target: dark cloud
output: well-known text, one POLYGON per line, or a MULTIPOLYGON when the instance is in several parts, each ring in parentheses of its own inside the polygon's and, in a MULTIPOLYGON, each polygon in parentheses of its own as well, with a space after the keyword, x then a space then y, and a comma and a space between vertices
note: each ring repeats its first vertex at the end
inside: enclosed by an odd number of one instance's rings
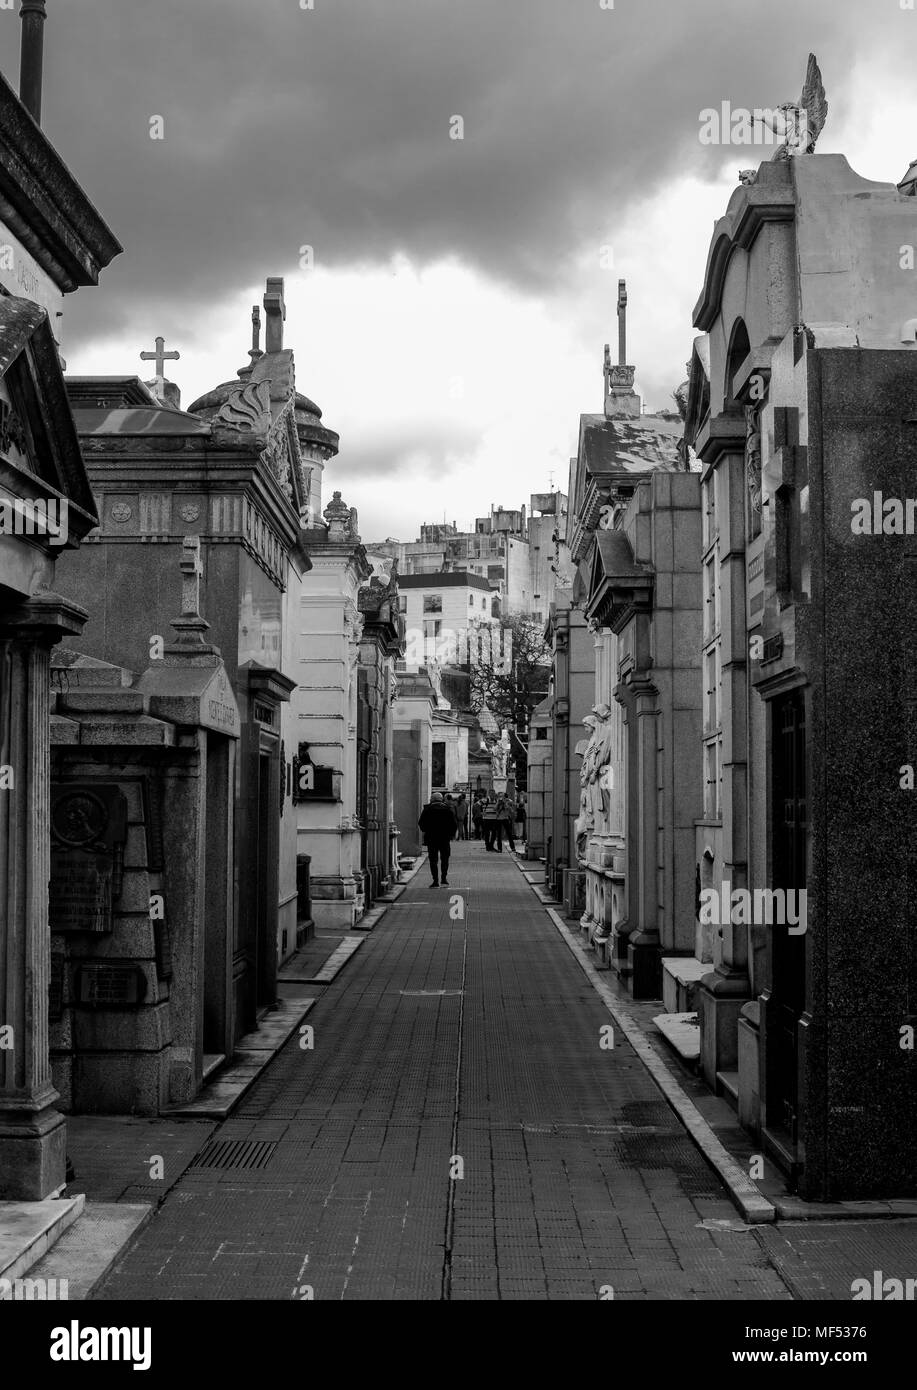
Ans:
MULTIPOLYGON (((718 171, 723 152, 698 144, 698 112, 726 98, 743 105, 771 105, 797 96, 810 46, 819 53, 834 109, 843 101, 854 35, 862 30, 865 5, 850 0, 769 0, 620 0, 611 12, 592 0, 320 0, 308 12, 293 0, 83 0, 48 8, 44 126, 126 247, 99 289, 78 294, 68 312, 68 346, 146 320, 155 305, 160 330, 206 336, 206 307, 267 275, 295 271, 300 245, 311 244, 319 263, 383 262, 400 250, 421 261, 453 254, 503 280, 541 293, 562 281, 567 259, 582 242, 606 240, 628 205, 680 171, 718 171), (449 118, 458 113, 466 122, 463 142, 449 140, 449 118), (153 115, 164 117, 165 140, 148 138, 153 115)), ((899 11, 883 15, 870 5, 870 42, 893 45, 900 63, 911 49, 902 27, 917 20, 899 11)), ((0 11, 4 54, 14 52, 15 12, 0 11)))

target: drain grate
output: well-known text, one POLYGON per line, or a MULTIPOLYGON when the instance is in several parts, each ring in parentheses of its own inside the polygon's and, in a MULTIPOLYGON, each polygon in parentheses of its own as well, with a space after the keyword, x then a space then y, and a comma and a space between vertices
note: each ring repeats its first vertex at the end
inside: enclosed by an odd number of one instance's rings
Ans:
POLYGON ((277 1146, 277 1141, 265 1141, 232 1139, 210 1140, 190 1165, 192 1169, 264 1169, 272 1157, 277 1146))

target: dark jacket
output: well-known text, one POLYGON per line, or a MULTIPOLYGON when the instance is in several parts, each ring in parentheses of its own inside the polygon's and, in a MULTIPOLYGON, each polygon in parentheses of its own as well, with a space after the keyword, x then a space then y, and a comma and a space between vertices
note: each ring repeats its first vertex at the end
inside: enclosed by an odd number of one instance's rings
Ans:
POLYGON ((423 810, 418 822, 425 844, 447 844, 455 838, 457 827, 456 817, 450 803, 430 803, 423 810))

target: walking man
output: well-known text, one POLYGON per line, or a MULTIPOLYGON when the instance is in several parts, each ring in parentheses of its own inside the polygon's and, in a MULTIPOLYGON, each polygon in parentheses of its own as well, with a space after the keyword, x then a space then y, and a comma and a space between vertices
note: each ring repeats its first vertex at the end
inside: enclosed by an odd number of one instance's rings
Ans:
POLYGON ((483 834, 483 824, 484 798, 480 794, 475 797, 472 808, 472 819, 474 835, 475 839, 481 839, 483 834))
POLYGON ((482 824, 486 850, 492 852, 495 848, 495 840, 497 852, 502 852, 502 824, 499 818, 497 805, 492 797, 488 797, 487 801, 483 809, 483 817, 482 824))
POLYGON ((458 839, 463 840, 467 840, 468 836, 467 821, 467 799, 463 791, 459 796, 455 804, 456 813, 458 824, 458 839))
MULTIPOLYGON (((498 828, 508 840, 510 850, 515 854, 515 846, 513 829, 514 809, 505 796, 501 796, 497 803, 498 828)), ((501 837, 501 850, 502 848, 502 835, 501 837)))
POLYGON ((418 822, 428 853, 431 872, 431 887, 444 886, 448 886, 448 871, 451 843, 456 833, 456 819, 452 807, 445 802, 442 793, 434 792, 428 805, 424 807, 418 822))

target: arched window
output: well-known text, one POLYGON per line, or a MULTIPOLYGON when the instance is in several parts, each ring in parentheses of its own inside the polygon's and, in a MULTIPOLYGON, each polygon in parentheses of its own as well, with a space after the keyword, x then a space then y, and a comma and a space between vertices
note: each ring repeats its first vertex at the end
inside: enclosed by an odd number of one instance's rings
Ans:
POLYGON ((724 387, 725 409, 737 408, 735 393, 735 383, 737 374, 750 353, 751 347, 745 321, 740 318, 735 321, 732 329, 727 357, 724 387))

